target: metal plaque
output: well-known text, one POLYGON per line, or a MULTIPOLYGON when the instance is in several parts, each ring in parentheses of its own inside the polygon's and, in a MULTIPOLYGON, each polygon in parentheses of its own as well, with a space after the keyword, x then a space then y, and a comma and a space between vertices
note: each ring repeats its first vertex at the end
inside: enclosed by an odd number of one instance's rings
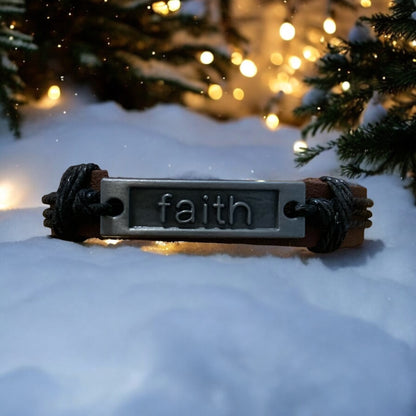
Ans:
POLYGON ((301 182, 208 180, 166 180, 106 178, 101 181, 101 202, 109 202, 118 209, 116 216, 101 216, 101 236, 107 237, 179 240, 204 240, 298 238, 305 237, 305 218, 290 218, 285 215, 284 206, 293 201, 304 203, 305 199, 305 184, 301 182))

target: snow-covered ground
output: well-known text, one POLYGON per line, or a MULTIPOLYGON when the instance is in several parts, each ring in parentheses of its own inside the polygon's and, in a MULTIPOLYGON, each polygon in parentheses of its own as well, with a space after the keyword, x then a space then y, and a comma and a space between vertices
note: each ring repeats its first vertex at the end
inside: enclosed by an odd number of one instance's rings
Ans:
POLYGON ((0 187, 12 209, 0 211, 0 416, 84 416, 181 415, 396 416, 416 415, 416 273, 415 242, 416 212, 410 193, 404 189, 397 178, 385 176, 360 180, 375 203, 372 228, 366 232, 366 240, 362 248, 341 250, 329 255, 314 255, 305 249, 209 244, 141 242, 104 246, 95 241, 79 244, 47 238, 48 230, 42 227, 41 195, 57 189, 60 177, 69 165, 94 161, 114 176, 188 178, 291 179, 337 173, 335 155, 327 154, 301 170, 293 166, 292 146, 300 132, 286 127, 271 133, 255 118, 221 124, 176 106, 161 106, 142 113, 124 111, 113 103, 95 103, 67 95, 60 105, 50 109, 37 107, 27 108, 22 140, 13 140, 4 123, 0 126, 0 187))

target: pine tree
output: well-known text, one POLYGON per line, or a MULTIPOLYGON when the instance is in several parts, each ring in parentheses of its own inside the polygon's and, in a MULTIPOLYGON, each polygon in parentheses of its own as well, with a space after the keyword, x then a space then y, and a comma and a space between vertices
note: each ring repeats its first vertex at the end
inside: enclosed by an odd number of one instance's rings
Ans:
MULTIPOLYGON (((402 177, 413 176, 416 171, 416 5, 413 0, 395 0, 390 7, 388 13, 378 13, 368 18, 361 18, 351 30, 348 40, 344 40, 337 46, 328 45, 327 54, 320 59, 317 65, 317 75, 307 78, 306 82, 313 87, 305 96, 302 105, 295 110, 298 115, 312 116, 312 120, 303 131, 303 135, 314 134, 320 131, 341 130, 343 134, 326 144, 306 149, 297 155, 298 164, 303 165, 324 151, 332 148, 336 150, 343 164, 341 167, 343 174, 352 177, 398 172, 402 177)), ((416 186, 412 188, 416 196, 416 186)))
POLYGON ((161 102, 182 102, 183 92, 203 94, 210 83, 221 83, 229 68, 230 42, 239 39, 237 32, 232 28, 227 12, 228 2, 205 2, 215 4, 220 8, 211 13, 208 7, 186 11, 187 1, 105 0, 62 0, 58 2, 47 0, 27 0, 27 28, 32 32, 39 49, 34 59, 23 68, 24 79, 29 80, 34 94, 45 91, 50 84, 63 78, 89 83, 100 98, 115 100, 127 108, 143 109, 161 102), (203 51, 210 51, 215 59, 211 65, 203 65, 198 58, 203 51))
POLYGON ((35 49, 31 36, 22 33, 15 29, 15 21, 19 20, 24 11, 24 0, 0 0, 0 105, 2 110, 2 114, 7 118, 11 129, 17 137, 20 135, 19 126, 19 105, 25 101, 22 92, 24 88, 24 84, 18 72, 18 66, 14 61, 13 57, 21 51, 30 51, 35 49))

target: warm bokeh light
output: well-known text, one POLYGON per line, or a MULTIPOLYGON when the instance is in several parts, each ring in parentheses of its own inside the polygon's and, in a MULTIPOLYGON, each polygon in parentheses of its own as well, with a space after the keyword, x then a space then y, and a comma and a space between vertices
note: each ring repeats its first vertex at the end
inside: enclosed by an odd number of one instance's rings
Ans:
POLYGON ((106 245, 108 246, 120 244, 123 240, 119 239, 107 239, 103 240, 105 244, 106 245))
POLYGON ((222 98, 223 92, 222 87, 218 84, 211 84, 208 89, 208 94, 210 98, 214 100, 218 100, 222 98))
POLYGON ((324 31, 328 34, 334 34, 336 30, 336 24, 333 18, 329 17, 327 17, 323 23, 323 27, 324 31))
POLYGON ((341 83, 341 88, 343 91, 347 91, 349 90, 351 85, 350 84, 348 81, 345 81, 341 83))
POLYGON ((277 115, 273 113, 271 113, 266 116, 265 117, 265 123, 268 129, 272 130, 276 130, 278 127, 280 121, 277 115))
POLYGON ((169 11, 174 12, 178 11, 181 7, 181 1, 179 0, 169 0, 167 3, 167 4, 169 11))
POLYGON ((0 184, 0 210, 4 210, 12 208, 12 187, 8 184, 0 184))
POLYGON ((239 68, 242 75, 246 77, 250 78, 254 77, 257 73, 257 67, 255 63, 252 60, 246 59, 244 60, 243 60, 239 68))
POLYGON ((361 0, 361 2, 360 3, 363 8, 368 8, 372 6, 372 4, 371 0, 361 0))
POLYGON ((168 256, 179 252, 182 244, 187 244, 192 245, 192 243, 173 242, 155 241, 141 247, 142 251, 151 253, 156 254, 168 256))
POLYGON ((277 80, 280 82, 288 82, 290 77, 289 76, 286 72, 279 72, 277 76, 277 80))
POLYGON ((270 79, 268 85, 269 85, 269 89, 274 93, 278 93, 280 90, 280 84, 278 80, 276 79, 270 79))
POLYGON ((152 10, 156 13, 161 15, 165 15, 169 14, 169 8, 167 4, 163 1, 159 1, 152 3, 152 10))
POLYGON ((290 56, 288 60, 290 67, 296 70, 300 68, 302 63, 301 59, 297 56, 293 56, 295 55, 291 56, 290 56))
POLYGON ((238 66, 239 65, 243 62, 243 56, 240 52, 236 51, 234 51, 231 55, 231 61, 233 64, 238 66))
POLYGON ((233 97, 237 100, 239 101, 243 100, 245 95, 243 89, 239 88, 235 88, 233 91, 233 97))
POLYGON ((59 99, 61 95, 61 91, 59 86, 55 85, 52 85, 48 90, 47 94, 49 99, 50 99, 55 101, 59 99))
POLYGON ((305 59, 311 62, 314 62, 318 60, 320 56, 319 50, 314 47, 309 45, 303 48, 303 55, 305 59))
POLYGON ((212 63, 214 60, 214 56, 212 52, 210 51, 205 51, 201 53, 200 58, 200 62, 207 65, 212 63))
POLYGON ((306 141, 302 140, 298 140, 294 142, 293 147, 293 151, 296 153, 303 152, 307 148, 307 144, 306 141))
POLYGON ((274 65, 279 66, 282 64, 284 59, 283 58, 282 54, 278 52, 271 53, 270 60, 274 65))
POLYGON ((295 36, 296 32, 295 27, 289 22, 285 22, 280 26, 279 33, 282 39, 288 41, 292 40, 295 36))

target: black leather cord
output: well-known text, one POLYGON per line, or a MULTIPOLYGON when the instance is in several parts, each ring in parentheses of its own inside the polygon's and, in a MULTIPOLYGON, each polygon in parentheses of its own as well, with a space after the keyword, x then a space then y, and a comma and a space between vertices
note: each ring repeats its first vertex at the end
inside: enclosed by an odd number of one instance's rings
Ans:
POLYGON ((347 183, 340 179, 326 176, 319 178, 328 184, 333 195, 333 199, 317 198, 310 198, 303 204, 298 203, 294 206, 292 215, 295 217, 305 217, 309 223, 323 230, 320 240, 314 247, 308 247, 309 250, 318 253, 326 253, 334 251, 340 247, 350 227, 354 208, 354 200, 353 195, 347 183))
POLYGON ((67 169, 62 177, 58 190, 42 197, 42 203, 52 206, 42 212, 45 218, 44 225, 52 229, 55 236, 67 240, 76 241, 80 239, 77 236, 77 225, 81 223, 88 217, 94 217, 102 215, 110 215, 113 207, 107 203, 100 203, 100 192, 88 188, 90 181, 92 171, 100 169, 98 165, 90 163, 72 166, 67 169))

